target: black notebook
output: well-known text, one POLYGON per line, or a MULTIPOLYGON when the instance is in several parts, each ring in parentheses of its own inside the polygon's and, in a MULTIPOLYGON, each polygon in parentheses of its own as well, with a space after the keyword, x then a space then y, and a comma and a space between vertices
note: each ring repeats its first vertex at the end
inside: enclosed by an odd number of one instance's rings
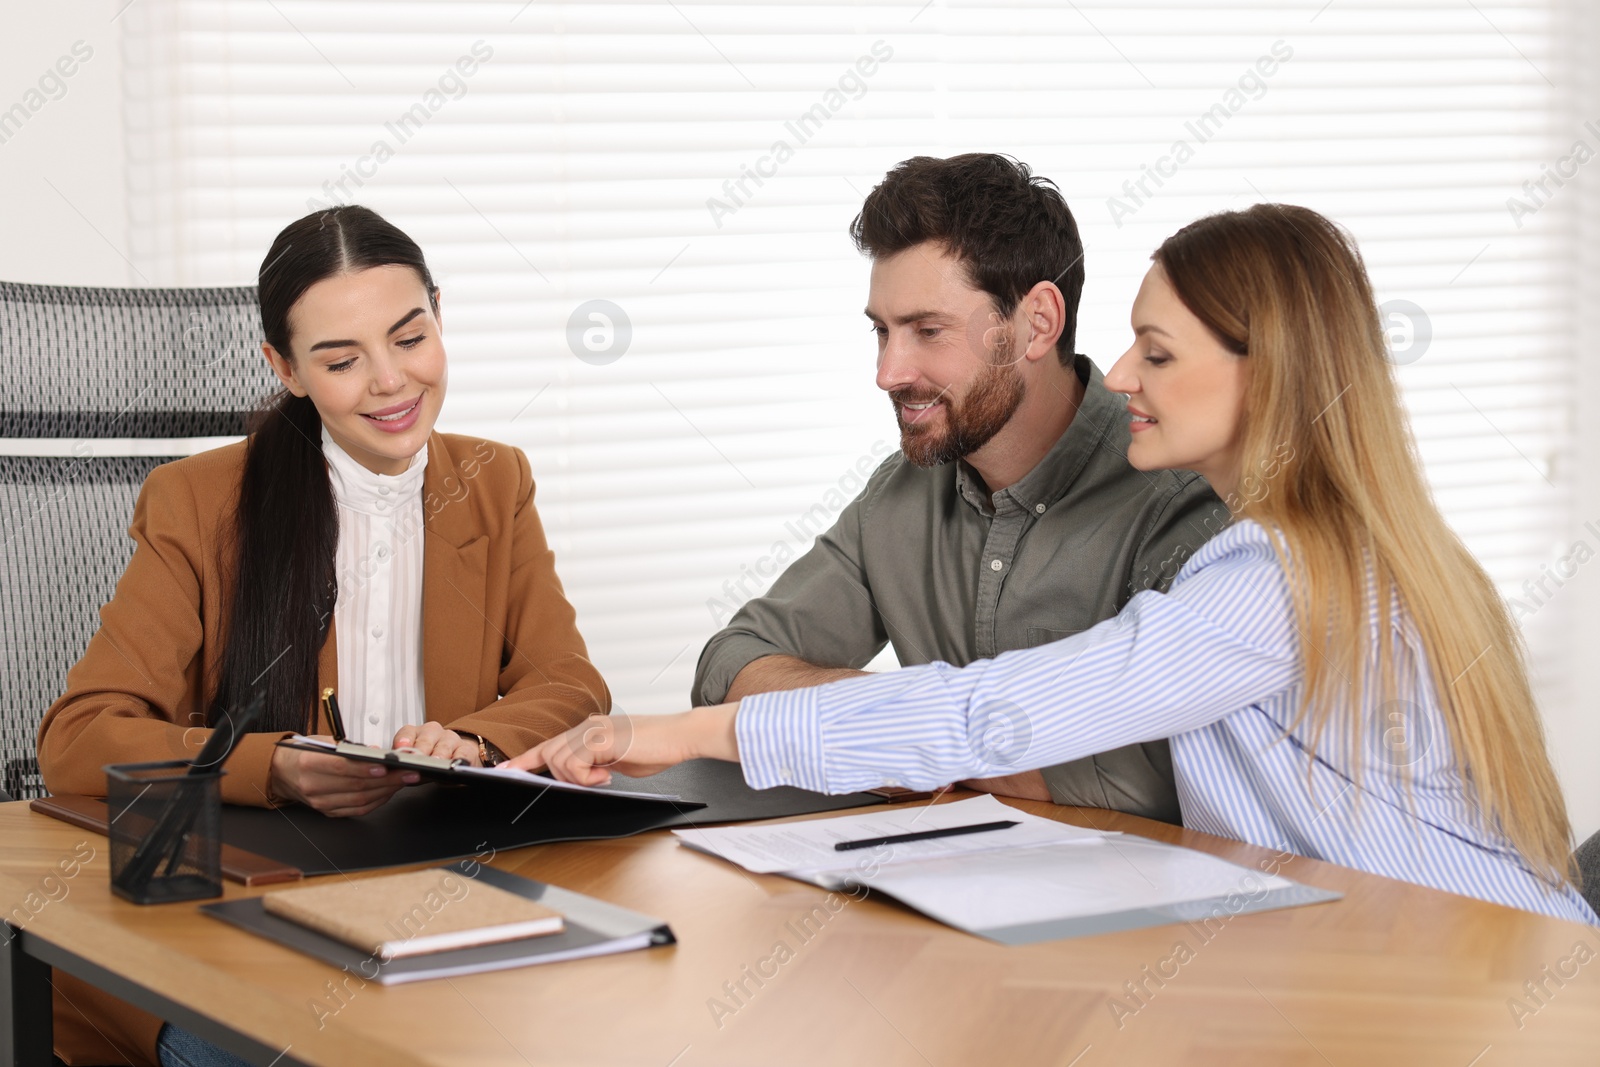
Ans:
POLYGON ((551 842, 623 837, 674 823, 681 813, 700 806, 688 801, 646 800, 637 796, 583 793, 486 781, 467 788, 428 783, 401 789, 373 813, 351 818, 329 818, 308 807, 293 805, 275 809, 222 805, 222 836, 225 843, 300 869, 307 876, 443 861, 551 842))
POLYGON ((827 795, 784 785, 758 790, 746 784, 740 763, 703 758, 686 761, 655 775, 638 779, 615 773, 609 791, 648 796, 677 796, 676 815, 661 825, 675 828, 798 816, 889 803, 894 798, 872 793, 827 795))
POLYGON ((299 951, 368 981, 388 985, 441 977, 449 977, 610 954, 676 943, 667 923, 572 891, 465 860, 437 870, 488 884, 541 904, 565 917, 565 928, 559 933, 385 960, 286 919, 267 913, 260 897, 203 905, 199 909, 212 917, 299 951))

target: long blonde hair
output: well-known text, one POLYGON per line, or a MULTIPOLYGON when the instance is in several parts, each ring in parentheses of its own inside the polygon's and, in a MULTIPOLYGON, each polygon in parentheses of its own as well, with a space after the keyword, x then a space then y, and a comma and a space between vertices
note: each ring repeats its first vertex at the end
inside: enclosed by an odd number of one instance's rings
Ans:
POLYGON ((1398 685, 1387 632, 1402 606, 1419 636, 1457 765, 1467 775, 1488 827, 1505 834, 1535 872, 1553 883, 1571 877, 1570 826, 1529 683, 1520 634, 1493 583, 1440 515, 1423 477, 1363 261, 1351 237, 1324 216, 1301 206, 1267 204, 1199 219, 1169 238, 1153 256, 1182 302, 1249 366, 1240 441, 1241 497, 1229 504, 1281 537, 1280 552, 1292 575, 1307 695, 1300 713, 1315 740, 1327 728, 1354 741, 1357 753, 1378 723, 1330 720, 1337 708, 1361 708, 1370 678, 1393 697, 1398 685), (1368 667, 1375 643, 1378 650, 1376 675, 1368 667))

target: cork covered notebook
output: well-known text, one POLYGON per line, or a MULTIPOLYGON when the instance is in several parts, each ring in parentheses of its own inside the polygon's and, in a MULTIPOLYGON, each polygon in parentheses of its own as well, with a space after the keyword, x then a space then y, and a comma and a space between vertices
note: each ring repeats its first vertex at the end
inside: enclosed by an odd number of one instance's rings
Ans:
MULTIPOLYGON (((199 910, 211 917, 385 986, 573 960, 676 944, 670 927, 660 920, 575 892, 481 864, 474 858, 420 872, 436 880, 448 872, 472 883, 471 891, 490 886, 547 907, 565 918, 565 929, 552 935, 483 944, 419 955, 386 959, 343 943, 316 930, 267 912, 263 906, 264 896, 252 896, 202 905, 199 910)), ((357 885, 365 885, 378 879, 362 879, 357 885)))
POLYGON ((268 913, 299 924, 383 960, 409 957, 462 948, 560 933, 564 927, 563 916, 545 905, 445 867, 273 891, 262 896, 262 905, 268 913))

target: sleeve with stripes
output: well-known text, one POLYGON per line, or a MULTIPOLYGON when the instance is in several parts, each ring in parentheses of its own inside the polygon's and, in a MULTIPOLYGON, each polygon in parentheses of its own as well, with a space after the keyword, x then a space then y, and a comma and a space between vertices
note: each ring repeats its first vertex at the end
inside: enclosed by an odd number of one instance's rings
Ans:
POLYGON ((1198 729, 1297 684, 1301 673, 1292 599, 1282 568, 1263 530, 1251 522, 1232 527, 1196 554, 1167 593, 1142 591, 1114 618, 1064 640, 956 668, 940 662, 808 689, 764 694, 742 700, 735 727, 747 781, 759 788, 785 784, 837 794, 891 783, 927 789, 965 778, 1001 775, 1072 760, 1123 745, 1168 737, 1198 729))

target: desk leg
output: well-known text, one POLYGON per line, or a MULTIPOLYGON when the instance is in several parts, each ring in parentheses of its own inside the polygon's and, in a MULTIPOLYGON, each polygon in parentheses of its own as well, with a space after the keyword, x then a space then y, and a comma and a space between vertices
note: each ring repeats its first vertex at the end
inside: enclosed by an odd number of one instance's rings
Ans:
POLYGON ((53 1028, 50 965, 25 954, 21 948, 18 929, 10 924, 0 924, 0 1020, 0 1067, 50 1067, 52 1060, 53 1028))

